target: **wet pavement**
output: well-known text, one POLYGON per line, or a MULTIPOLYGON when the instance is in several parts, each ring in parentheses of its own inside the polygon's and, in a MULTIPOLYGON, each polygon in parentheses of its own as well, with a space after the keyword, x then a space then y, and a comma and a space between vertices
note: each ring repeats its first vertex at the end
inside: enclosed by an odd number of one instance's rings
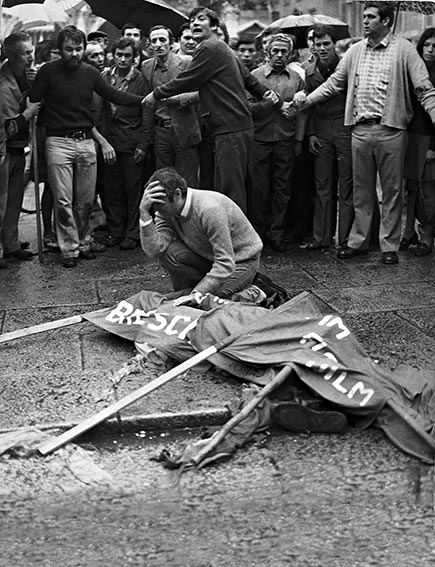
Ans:
MULTIPOLYGON (((66 566, 175 565, 194 567, 241 566, 421 566, 435 564, 433 543, 434 523, 434 469, 400 452, 377 430, 358 431, 349 430, 345 435, 262 435, 230 461, 199 471, 187 472, 175 486, 173 475, 148 459, 167 441, 165 437, 123 438, 90 439, 92 458, 115 478, 112 487, 90 491, 78 483, 68 492, 56 492, 56 479, 45 478, 43 459, 0 461, 2 485, 0 567, 66 566)), ((283 255, 265 249, 261 269, 293 295, 306 290, 312 291, 323 311, 339 313, 372 358, 391 371, 403 363, 435 372, 435 256, 416 258, 411 250, 399 254, 399 266, 383 266, 378 250, 366 257, 339 261, 333 252, 309 251, 291 244, 283 255)), ((74 423, 101 410, 112 399, 110 376, 135 354, 134 345, 86 322, 0 344, 0 430, 58 422, 74 423)), ((170 280, 155 261, 148 260, 140 250, 121 251, 115 246, 90 261, 80 260, 77 269, 64 270, 56 252, 45 252, 42 264, 36 255, 30 262, 10 261, 8 270, 0 270, 0 333, 103 308, 143 290, 170 291, 170 280)), ((241 382, 217 372, 188 372, 121 412, 125 417, 165 414, 167 429, 179 423, 170 415, 218 415, 224 421, 227 406, 240 398, 241 382)), ((119 385, 118 396, 130 392, 158 375, 157 371, 129 376, 119 385)), ((29 240, 36 252, 35 215, 23 214, 20 225, 22 240, 29 240)), ((169 443, 178 448, 187 433, 169 443)))

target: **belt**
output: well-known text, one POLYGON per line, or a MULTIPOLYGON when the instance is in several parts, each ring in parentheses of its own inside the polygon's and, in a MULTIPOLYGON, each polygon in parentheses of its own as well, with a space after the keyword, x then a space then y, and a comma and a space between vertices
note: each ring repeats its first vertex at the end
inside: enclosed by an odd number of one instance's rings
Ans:
POLYGON ((167 129, 171 128, 172 124, 172 123, 171 119, 163 119, 156 117, 155 116, 154 123, 154 124, 160 127, 167 128, 167 129))
POLYGON ((77 141, 81 141, 92 138, 92 134, 91 131, 87 130, 76 130, 78 131, 74 131, 61 134, 57 134, 61 137, 63 137, 76 140, 77 141))
POLYGON ((363 119, 357 122, 357 126, 359 124, 373 125, 371 124, 380 124, 381 122, 381 117, 377 117, 375 118, 369 118, 363 119))

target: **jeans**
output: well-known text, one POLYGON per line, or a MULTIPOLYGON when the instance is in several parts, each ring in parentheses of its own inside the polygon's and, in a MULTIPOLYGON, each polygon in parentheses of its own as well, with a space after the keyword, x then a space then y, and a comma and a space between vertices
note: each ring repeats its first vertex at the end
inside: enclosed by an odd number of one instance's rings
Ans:
POLYGON ((46 141, 46 155, 49 183, 53 190, 55 213, 56 232, 62 258, 78 257, 80 251, 89 250, 90 242, 90 222, 95 194, 96 174, 97 169, 96 160, 96 153, 94 141, 90 139, 80 141, 68 138, 49 136, 46 141))
MULTIPOLYGON (((212 262, 201 257, 191 250, 182 241, 176 240, 170 244, 168 248, 160 259, 162 266, 169 272, 172 282, 175 291, 184 290, 190 290, 194 288, 210 270, 212 266, 212 262)), ((222 298, 230 298, 235 293, 244 289, 252 284, 259 267, 260 255, 258 257, 245 262, 241 262, 236 264, 234 272, 222 283, 221 287, 212 293, 222 298)))
POLYGON ((7 152, 6 160, 0 168, 0 258, 4 253, 9 254, 17 252, 20 248, 18 233, 18 224, 23 200, 24 190, 24 180, 25 158, 24 153, 18 155, 7 152))
POLYGON ((377 201, 376 194, 376 178, 379 171, 382 194, 381 216, 379 231, 379 244, 382 252, 395 251, 399 250, 401 231, 402 201, 402 186, 404 170, 404 160, 407 138, 407 132, 378 124, 357 124, 352 130, 352 144, 354 191, 354 201, 355 217, 347 244, 353 249, 367 249, 369 245, 371 223, 377 201))

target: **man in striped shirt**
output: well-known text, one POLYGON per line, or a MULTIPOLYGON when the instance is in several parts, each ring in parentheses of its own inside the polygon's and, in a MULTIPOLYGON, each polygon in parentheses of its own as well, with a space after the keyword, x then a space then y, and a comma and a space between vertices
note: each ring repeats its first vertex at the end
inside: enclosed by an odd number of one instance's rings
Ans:
POLYGON ((304 108, 347 90, 345 110, 345 126, 352 126, 352 150, 355 218, 348 240, 348 246, 338 251, 337 258, 346 259, 368 254, 371 224, 377 200, 376 193, 376 182, 378 172, 381 181, 382 199, 379 239, 383 264, 397 264, 401 233, 402 189, 404 158, 407 140, 407 127, 412 117, 412 106, 410 98, 410 87, 414 90, 423 107, 435 122, 435 89, 430 81, 425 65, 416 50, 408 40, 394 36, 391 32, 394 16, 394 8, 386 2, 368 2, 364 10, 363 22, 366 39, 352 46, 345 55, 332 76, 308 96, 298 92, 294 100, 296 105, 304 108))

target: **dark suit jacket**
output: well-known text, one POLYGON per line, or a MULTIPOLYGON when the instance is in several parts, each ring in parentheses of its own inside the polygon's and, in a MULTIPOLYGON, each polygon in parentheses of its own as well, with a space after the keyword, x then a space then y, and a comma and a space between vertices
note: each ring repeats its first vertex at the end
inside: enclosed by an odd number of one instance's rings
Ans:
MULTIPOLYGON (((196 105, 200 100, 198 92, 187 92, 167 99, 167 105, 170 116, 171 116, 172 126, 179 143, 182 148, 187 148, 198 144, 201 140, 200 128, 196 109, 196 105)), ((190 57, 175 54, 170 52, 167 63, 168 71, 168 81, 177 76, 179 72, 185 69, 189 66, 191 59, 190 57)), ((157 59, 153 58, 144 62, 142 66, 142 73, 147 83, 148 92, 154 91, 153 80, 153 73, 157 59)))

